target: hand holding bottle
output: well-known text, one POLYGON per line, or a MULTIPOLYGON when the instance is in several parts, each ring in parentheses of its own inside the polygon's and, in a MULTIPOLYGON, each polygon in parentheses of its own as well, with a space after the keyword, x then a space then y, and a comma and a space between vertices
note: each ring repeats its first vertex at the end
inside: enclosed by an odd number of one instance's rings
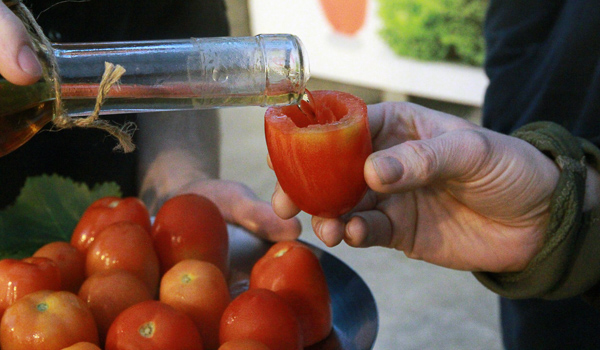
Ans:
POLYGON ((23 24, 13 12, 2 2, 0 2, 0 74, 7 80, 15 84, 22 85, 32 84, 40 78, 42 71, 41 66, 32 47, 31 41, 23 24))

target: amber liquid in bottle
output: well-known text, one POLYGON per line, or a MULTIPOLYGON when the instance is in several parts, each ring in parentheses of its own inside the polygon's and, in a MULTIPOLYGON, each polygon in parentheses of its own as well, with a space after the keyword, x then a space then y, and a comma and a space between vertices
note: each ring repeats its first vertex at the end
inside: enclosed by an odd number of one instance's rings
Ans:
POLYGON ((37 133, 42 127, 52 120, 53 114, 53 101, 47 101, 26 108, 18 112, 12 114, 0 116, 0 157, 7 154, 21 146, 37 133))

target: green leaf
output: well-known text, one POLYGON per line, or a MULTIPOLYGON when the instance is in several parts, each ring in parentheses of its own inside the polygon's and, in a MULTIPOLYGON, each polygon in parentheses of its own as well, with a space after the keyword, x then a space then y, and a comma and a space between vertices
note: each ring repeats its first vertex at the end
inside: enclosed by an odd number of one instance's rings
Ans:
POLYGON ((73 230, 81 216, 88 206, 96 200, 106 196, 121 196, 120 187, 115 183, 104 183, 95 185, 91 190, 85 183, 77 183, 68 178, 55 175, 43 175, 41 176, 28 178, 19 196, 13 205, 0 212, 0 258, 13 257, 19 258, 30 255, 43 245, 53 241, 69 241, 73 230))

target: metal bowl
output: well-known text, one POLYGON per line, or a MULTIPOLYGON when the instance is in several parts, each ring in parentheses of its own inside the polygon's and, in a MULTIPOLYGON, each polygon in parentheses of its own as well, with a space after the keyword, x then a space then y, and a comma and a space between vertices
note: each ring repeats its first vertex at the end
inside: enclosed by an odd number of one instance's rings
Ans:
MULTIPOLYGON (((375 341, 378 329, 378 317, 376 303, 370 290, 360 276, 343 262, 334 256, 308 243, 302 242, 312 249, 319 259, 325 273, 332 299, 333 319, 333 331, 326 339, 308 348, 312 350, 365 350, 372 349, 375 341)), ((232 275, 230 285, 233 297, 247 289, 249 275, 253 265, 259 258, 263 256, 272 244, 255 237, 240 227, 229 225, 231 269, 232 275)))

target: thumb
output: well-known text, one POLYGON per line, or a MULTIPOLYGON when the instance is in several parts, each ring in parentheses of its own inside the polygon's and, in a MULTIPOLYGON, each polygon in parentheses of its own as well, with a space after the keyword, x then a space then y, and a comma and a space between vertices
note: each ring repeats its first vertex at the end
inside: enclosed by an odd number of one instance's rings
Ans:
POLYGON ((42 68, 32 47, 31 41, 23 24, 13 12, 2 2, 0 2, 0 75, 9 81, 15 84, 22 85, 32 84, 38 80, 42 73, 42 68))
POLYGON ((478 130, 469 129, 451 132, 429 139, 407 141, 387 149, 376 152, 370 155, 365 164, 364 172, 366 181, 370 188, 377 192, 390 193, 406 191, 425 186, 435 182, 453 179, 469 180, 469 176, 477 174, 479 169, 484 163, 490 150, 490 142, 486 135, 478 130))

